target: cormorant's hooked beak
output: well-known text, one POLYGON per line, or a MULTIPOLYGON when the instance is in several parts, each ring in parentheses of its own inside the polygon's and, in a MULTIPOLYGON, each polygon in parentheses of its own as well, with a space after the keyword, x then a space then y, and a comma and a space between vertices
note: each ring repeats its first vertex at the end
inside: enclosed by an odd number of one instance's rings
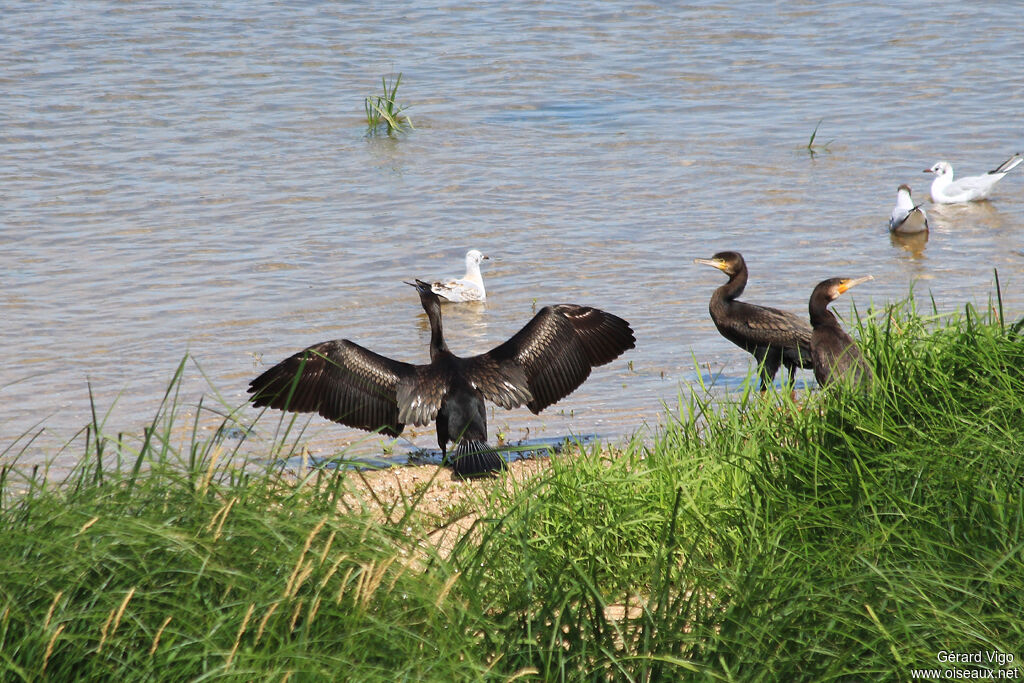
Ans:
POLYGON ((416 279, 414 282, 402 281, 406 284, 414 287, 419 291, 432 291, 430 284, 420 280, 416 279))
POLYGON ((844 279, 838 286, 838 292, 841 294, 853 287, 866 281, 873 280, 873 276, 869 275, 858 278, 852 279, 844 279))
POLYGON ((726 263, 719 259, 709 259, 697 258, 692 261, 696 264, 701 264, 710 266, 723 271, 728 267, 726 263))

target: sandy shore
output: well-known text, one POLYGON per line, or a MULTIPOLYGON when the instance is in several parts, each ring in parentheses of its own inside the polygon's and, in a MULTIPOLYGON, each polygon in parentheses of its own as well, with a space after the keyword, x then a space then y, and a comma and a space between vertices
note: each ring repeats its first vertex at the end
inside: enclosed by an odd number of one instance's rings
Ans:
MULTIPOLYGON (((449 468, 433 465, 399 466, 381 470, 352 471, 347 474, 350 488, 343 501, 354 508, 364 507, 377 510, 386 518, 396 521, 404 514, 406 504, 411 505, 414 501, 418 513, 428 518, 435 517, 441 522, 452 517, 454 512, 460 510, 478 509, 496 486, 509 490, 547 472, 553 464, 550 458, 526 458, 509 463, 508 470, 495 476, 467 479, 456 479, 449 468)), ((561 454, 553 457, 568 457, 561 454)))
MULTIPOLYGON (((466 480, 455 478, 450 468, 434 465, 398 466, 380 470, 355 470, 337 471, 335 475, 345 477, 344 485, 340 488, 339 513, 365 512, 382 522, 394 525, 401 524, 404 531, 422 547, 430 547, 444 555, 448 554, 456 542, 466 534, 480 517, 490 517, 501 512, 494 499, 494 495, 519 489, 550 471, 553 458, 574 457, 575 448, 544 458, 525 458, 509 463, 507 470, 497 475, 466 480)), ((334 487, 338 484, 333 477, 321 481, 321 485, 334 487)))

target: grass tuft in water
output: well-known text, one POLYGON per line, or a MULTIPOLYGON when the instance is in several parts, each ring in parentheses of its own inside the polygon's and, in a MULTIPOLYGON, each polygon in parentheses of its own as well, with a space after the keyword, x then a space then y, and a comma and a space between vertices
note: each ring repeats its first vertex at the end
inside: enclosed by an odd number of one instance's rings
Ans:
POLYGON ((835 140, 829 140, 828 142, 816 144, 815 142, 820 126, 823 121, 824 120, 820 118, 811 134, 806 147, 807 153, 813 158, 818 152, 829 152, 829 146, 835 140))
POLYGON ((406 133, 414 129, 412 121, 405 112, 405 108, 397 103, 397 91, 403 74, 399 73, 389 81, 386 77, 382 77, 383 95, 371 96, 364 98, 364 104, 369 136, 378 135, 382 130, 387 136, 392 136, 396 133, 406 133))

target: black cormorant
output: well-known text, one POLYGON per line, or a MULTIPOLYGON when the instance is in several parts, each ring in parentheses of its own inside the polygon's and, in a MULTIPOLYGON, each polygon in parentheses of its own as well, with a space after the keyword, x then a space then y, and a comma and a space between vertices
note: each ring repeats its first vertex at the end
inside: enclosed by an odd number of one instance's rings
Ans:
POLYGON ((306 348, 274 366, 249 383, 253 404, 298 412, 317 412, 323 417, 353 427, 398 436, 406 424, 425 425, 434 419, 438 442, 447 463, 447 442, 458 444, 450 463, 457 476, 473 476, 501 469, 506 463, 487 443, 485 398, 508 410, 524 404, 535 414, 574 391, 587 379, 593 367, 606 364, 636 345, 633 333, 626 320, 594 308, 570 304, 546 306, 512 338, 484 354, 462 358, 450 352, 443 336, 440 301, 429 283, 418 280, 414 283, 431 326, 430 364, 416 365, 389 359, 347 340, 328 341, 306 348))
POLYGON ((843 330, 834 314, 827 309, 828 304, 850 288, 873 278, 866 276, 857 279, 833 278, 822 281, 814 288, 809 301, 809 313, 813 332, 811 338, 811 351, 816 379, 821 387, 844 378, 855 384, 868 383, 872 380, 872 372, 852 338, 843 330))
POLYGON ((716 289, 710 300, 709 311, 718 330, 727 339, 752 354, 759 363, 762 392, 772 383, 781 364, 790 370, 790 384, 794 381, 797 368, 811 369, 811 328, 806 321, 794 314, 773 308, 750 304, 735 300, 743 292, 749 276, 743 257, 738 252, 725 251, 717 253, 710 259, 695 259, 694 262, 715 267, 729 276, 728 282, 716 289))

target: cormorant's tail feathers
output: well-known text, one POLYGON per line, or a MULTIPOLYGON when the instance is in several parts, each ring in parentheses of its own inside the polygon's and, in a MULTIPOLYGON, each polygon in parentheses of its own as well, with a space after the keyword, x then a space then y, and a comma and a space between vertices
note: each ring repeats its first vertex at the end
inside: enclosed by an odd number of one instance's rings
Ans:
POLYGON ((483 441, 463 440, 457 447, 454 454, 448 459, 455 475, 462 478, 474 477, 486 475, 506 468, 507 464, 498 452, 483 441))

